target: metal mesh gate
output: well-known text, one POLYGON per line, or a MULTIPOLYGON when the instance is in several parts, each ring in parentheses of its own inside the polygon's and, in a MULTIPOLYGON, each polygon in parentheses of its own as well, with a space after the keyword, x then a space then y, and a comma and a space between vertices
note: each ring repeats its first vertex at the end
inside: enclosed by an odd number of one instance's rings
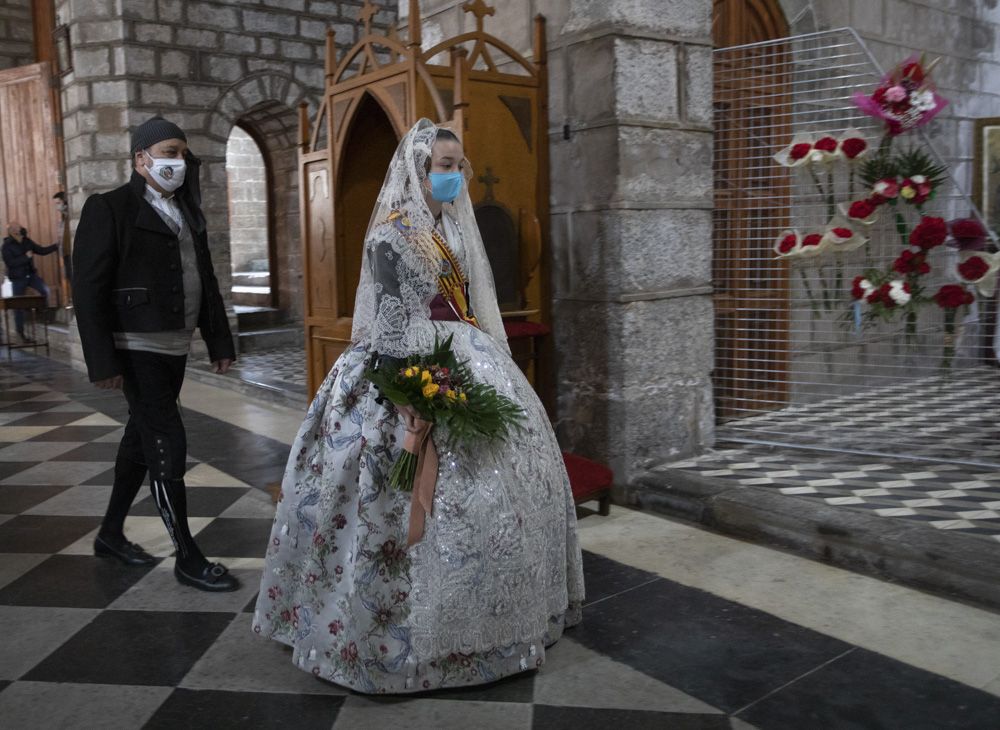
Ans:
MULTIPOLYGON (((866 196, 853 168, 841 162, 809 172, 782 167, 773 157, 797 134, 837 136, 856 127, 874 148, 883 134, 881 124, 860 112, 850 98, 855 91, 870 93, 884 75, 854 30, 845 29, 716 50, 715 55, 715 193, 714 267, 717 351, 715 387, 720 439, 1000 466, 1000 375, 993 346, 996 299, 981 296, 958 317, 955 334, 947 334, 942 310, 932 304, 921 308, 915 322, 862 323, 851 293, 851 281, 869 267, 888 268, 904 249, 892 215, 884 215, 864 231, 870 243, 852 251, 780 260, 773 247, 784 228, 823 229, 831 219, 830 197, 846 203, 866 196)), ((961 160, 950 159, 959 126, 943 112, 929 127, 900 139, 952 167, 961 160)), ((924 212, 948 220, 978 214, 949 173, 924 212)), ((958 252, 944 245, 930 252, 926 285, 932 293, 942 284, 955 281, 958 252)))

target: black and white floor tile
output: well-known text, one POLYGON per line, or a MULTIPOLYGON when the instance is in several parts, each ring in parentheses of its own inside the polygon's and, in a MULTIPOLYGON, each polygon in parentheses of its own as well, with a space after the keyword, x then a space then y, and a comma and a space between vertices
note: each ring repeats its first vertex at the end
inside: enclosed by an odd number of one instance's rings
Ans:
POLYGON ((306 395, 306 361, 305 352, 302 347, 285 347, 240 354, 232 369, 235 375, 245 382, 262 385, 271 388, 301 395, 306 395))
MULTIPOLYGON (((717 434, 720 440, 767 442, 801 448, 828 448, 882 456, 917 457, 957 463, 980 464, 985 468, 1000 469, 1000 368, 983 366, 958 370, 948 376, 929 376, 917 378, 892 378, 890 383, 858 389, 847 395, 817 399, 807 404, 787 406, 776 410, 748 414, 719 428, 717 434)), ((817 383, 814 387, 829 391, 843 392, 843 384, 825 385, 817 383)))
POLYGON ((287 649, 252 635, 249 624, 273 507, 262 487, 280 477, 287 446, 210 417, 187 412, 190 449, 189 489, 192 529, 205 552, 226 562, 244 585, 231 594, 205 595, 174 582, 170 545, 145 493, 138 497, 125 529, 160 560, 154 567, 128 568, 92 556, 91 545, 110 487, 114 448, 124 415, 120 395, 94 392, 82 377, 51 361, 25 356, 0 369, 0 626, 4 626, 4 649, 0 654, 0 724, 5 728, 107 727, 136 728, 444 728, 509 729, 670 728, 699 730, 813 728, 996 728, 1000 697, 734 601, 591 552, 584 553, 588 596, 584 621, 553 648, 543 669, 484 687, 403 698, 361 696, 333 686, 293 668, 287 649))
POLYGON ((866 456, 802 449, 782 449, 762 445, 722 443, 716 449, 698 458, 666 464, 659 468, 685 471, 739 485, 771 489, 783 494, 819 500, 827 505, 860 510, 883 517, 917 521, 941 530, 952 530, 981 536, 988 540, 1000 542, 1000 471, 954 464, 896 459, 875 460, 866 456))

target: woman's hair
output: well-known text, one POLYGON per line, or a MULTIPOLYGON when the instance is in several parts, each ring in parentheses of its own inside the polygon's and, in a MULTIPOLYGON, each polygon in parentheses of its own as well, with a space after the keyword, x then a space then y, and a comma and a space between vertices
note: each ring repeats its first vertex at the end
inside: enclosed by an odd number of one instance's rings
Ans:
MULTIPOLYGON (((459 139, 450 129, 439 127, 436 132, 435 141, 452 141, 461 144, 459 139)), ((430 154, 426 159, 424 165, 424 170, 425 174, 429 174, 432 162, 430 154)))

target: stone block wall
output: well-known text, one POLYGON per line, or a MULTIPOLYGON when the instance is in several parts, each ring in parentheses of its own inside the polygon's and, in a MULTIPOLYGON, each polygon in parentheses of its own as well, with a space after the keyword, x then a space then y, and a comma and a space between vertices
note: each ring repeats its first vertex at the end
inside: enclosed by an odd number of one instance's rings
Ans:
POLYGON ((0 70, 34 63, 35 58, 31 0, 0 0, 0 70))
MULTIPOLYGON (((302 319, 301 255, 297 166, 297 105, 305 101, 313 118, 323 95, 326 28, 334 27, 341 50, 355 43, 361 0, 322 2, 311 0, 226 1, 202 0, 57 0, 56 12, 70 25, 75 70, 63 78, 64 129, 67 158, 67 180, 72 216, 77 217, 87 196, 122 185, 130 177, 129 130, 155 114, 161 114, 185 128, 191 150, 203 160, 202 191, 215 269, 224 291, 228 293, 231 268, 225 154, 229 134, 238 121, 256 131, 272 164, 275 234, 278 256, 279 304, 290 322, 302 319)), ((374 22, 384 29, 395 17, 383 11, 374 22)))

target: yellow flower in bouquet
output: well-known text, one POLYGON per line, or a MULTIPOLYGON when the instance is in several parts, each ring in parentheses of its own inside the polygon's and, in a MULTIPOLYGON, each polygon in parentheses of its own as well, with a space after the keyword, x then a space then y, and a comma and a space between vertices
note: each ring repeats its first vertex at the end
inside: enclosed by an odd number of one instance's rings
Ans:
POLYGON ((437 395, 440 389, 440 386, 432 382, 427 384, 423 386, 422 392, 425 398, 430 399, 437 395))

